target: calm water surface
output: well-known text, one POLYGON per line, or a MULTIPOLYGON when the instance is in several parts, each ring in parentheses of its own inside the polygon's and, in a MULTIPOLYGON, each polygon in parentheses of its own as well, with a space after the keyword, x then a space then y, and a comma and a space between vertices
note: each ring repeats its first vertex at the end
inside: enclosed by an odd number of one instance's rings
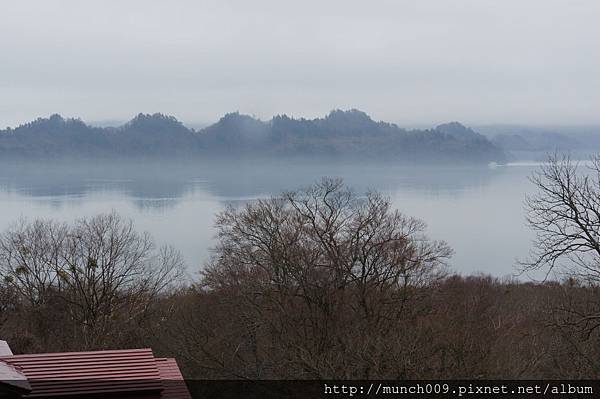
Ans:
POLYGON ((137 228, 151 233, 159 244, 172 244, 183 252, 192 276, 202 267, 214 242, 213 216, 227 204, 238 204, 310 184, 324 176, 342 177, 345 182, 360 192, 370 189, 376 189, 388 195, 399 210, 427 221, 430 237, 447 241, 456 250, 451 265, 454 271, 464 274, 483 272, 501 277, 516 274, 515 260, 526 256, 530 247, 531 234, 524 223, 523 199, 533 188, 527 178, 538 166, 525 163, 493 167, 482 166, 448 167, 410 167, 397 165, 344 162, 278 161, 180 163, 153 161, 126 164, 110 162, 103 163, 5 164, 0 169, 0 229, 4 229, 21 217, 31 218, 50 217, 66 221, 113 210, 134 220, 137 228))

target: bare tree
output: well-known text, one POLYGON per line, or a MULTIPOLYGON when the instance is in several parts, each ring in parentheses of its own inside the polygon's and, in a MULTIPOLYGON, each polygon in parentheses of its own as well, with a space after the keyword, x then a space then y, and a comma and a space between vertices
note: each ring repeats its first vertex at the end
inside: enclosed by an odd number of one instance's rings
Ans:
POLYGON ((531 178, 538 190, 536 194, 527 198, 528 215, 526 219, 536 235, 531 258, 521 264, 527 269, 544 269, 548 272, 566 272, 583 280, 593 282, 600 282, 600 158, 596 155, 591 162, 583 167, 566 156, 552 155, 531 178))
MULTIPOLYGON (((306 189, 249 204, 241 209, 229 208, 217 217, 218 241, 214 258, 203 274, 204 285, 211 292, 222 292, 229 303, 220 305, 235 309, 236 328, 223 344, 232 346, 235 371, 231 375, 257 377, 271 376, 350 377, 365 377, 382 374, 385 363, 398 353, 398 340, 419 339, 408 334, 408 315, 415 311, 415 302, 411 301, 444 275, 444 264, 452 252, 445 243, 430 240, 424 235, 425 223, 393 210, 388 199, 377 193, 370 192, 361 198, 344 186, 341 180, 326 179, 306 189), (400 323, 406 326, 406 335, 398 336, 400 323)), ((393 373, 402 374, 403 370, 396 369, 393 373)), ((227 364, 214 364, 225 369, 227 364)), ((413 341, 401 350, 413 346, 413 341)), ((206 359, 219 357, 205 355, 206 359)))
POLYGON ((24 220, 0 236, 0 274, 6 283, 19 292, 21 298, 27 302, 32 309, 47 312, 49 308, 62 309, 54 317, 66 317, 74 327, 71 331, 71 339, 86 348, 104 346, 117 339, 116 334, 128 334, 125 326, 145 316, 156 297, 182 276, 183 264, 180 253, 169 247, 157 249, 150 236, 136 231, 132 223, 113 213, 82 219, 70 225, 38 220, 28 223, 24 220))
POLYGON ((8 319, 10 314, 13 312, 17 302, 16 299, 16 293, 12 286, 6 282, 0 280, 0 329, 8 319))
POLYGON ((562 344, 561 350, 565 353, 563 362, 568 361, 577 379, 584 375, 597 375, 600 366, 595 348, 600 340, 600 297, 599 293, 600 273, 600 157, 596 156, 584 164, 572 161, 568 156, 553 155, 531 179, 537 188, 537 193, 527 198, 528 215, 527 220, 536 235, 530 259, 522 263, 525 270, 544 269, 547 274, 554 273, 566 277, 566 283, 561 286, 560 300, 554 300, 548 311, 549 315, 548 326, 557 330, 562 344))
POLYGON ((0 272, 5 282, 13 287, 33 306, 38 306, 44 304, 52 293, 53 288, 59 284, 59 277, 57 270, 64 240, 67 234, 67 226, 53 221, 37 220, 30 223, 23 219, 0 236, 0 272))

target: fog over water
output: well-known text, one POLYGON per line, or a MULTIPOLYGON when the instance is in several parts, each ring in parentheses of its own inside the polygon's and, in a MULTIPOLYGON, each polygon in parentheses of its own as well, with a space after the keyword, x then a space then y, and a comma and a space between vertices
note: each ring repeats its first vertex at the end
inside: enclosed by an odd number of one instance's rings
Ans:
POLYGON ((288 161, 208 162, 181 163, 152 161, 133 163, 70 163, 46 165, 27 163, 4 164, 0 170, 0 229, 4 229, 20 218, 50 217, 66 221, 113 210, 133 220, 138 229, 150 232, 159 244, 170 244, 182 251, 192 276, 200 269, 209 256, 209 249, 214 243, 214 215, 229 204, 236 205, 310 184, 325 176, 340 177, 359 193, 372 188, 388 195, 396 208, 408 215, 419 217, 427 222, 429 236, 446 241, 456 250, 451 262, 452 271, 464 274, 483 272, 501 277, 516 274, 515 259, 525 257, 530 247, 531 234, 525 224, 523 203, 526 194, 534 189, 527 178, 538 166, 534 163, 518 163, 501 166, 424 167, 345 161, 317 161, 313 160, 288 161))

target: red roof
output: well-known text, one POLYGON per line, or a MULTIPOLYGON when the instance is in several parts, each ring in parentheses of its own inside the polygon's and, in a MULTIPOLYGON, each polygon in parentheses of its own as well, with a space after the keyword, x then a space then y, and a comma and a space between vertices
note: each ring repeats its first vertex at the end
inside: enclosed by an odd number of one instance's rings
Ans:
POLYGON ((164 390, 162 393, 162 398, 192 399, 188 391, 181 373, 175 359, 169 358, 157 358, 156 361, 164 386, 164 390))
POLYGON ((73 395, 85 395, 109 393, 142 394, 147 398, 189 398, 185 384, 174 359, 155 358, 151 349, 137 349, 135 350, 122 350, 36 354, 5 356, 0 357, 3 362, 18 368, 27 378, 33 390, 25 397, 40 398, 73 395), (169 395, 173 390, 176 396, 169 395), (186 392, 183 396, 177 392, 186 392))

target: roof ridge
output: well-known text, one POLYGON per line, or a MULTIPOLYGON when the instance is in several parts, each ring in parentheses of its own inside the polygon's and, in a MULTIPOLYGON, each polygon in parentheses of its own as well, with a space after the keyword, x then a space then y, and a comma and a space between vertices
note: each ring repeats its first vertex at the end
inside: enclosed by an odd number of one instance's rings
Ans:
POLYGON ((153 357, 153 350, 150 348, 142 348, 140 349, 119 349, 105 350, 85 351, 79 352, 75 351, 71 352, 52 352, 42 353, 20 354, 14 355, 0 356, 0 360, 5 359, 19 358, 30 357, 50 357, 69 356, 71 355, 79 357, 83 355, 97 355, 106 354, 133 353, 146 353, 150 352, 153 357))

